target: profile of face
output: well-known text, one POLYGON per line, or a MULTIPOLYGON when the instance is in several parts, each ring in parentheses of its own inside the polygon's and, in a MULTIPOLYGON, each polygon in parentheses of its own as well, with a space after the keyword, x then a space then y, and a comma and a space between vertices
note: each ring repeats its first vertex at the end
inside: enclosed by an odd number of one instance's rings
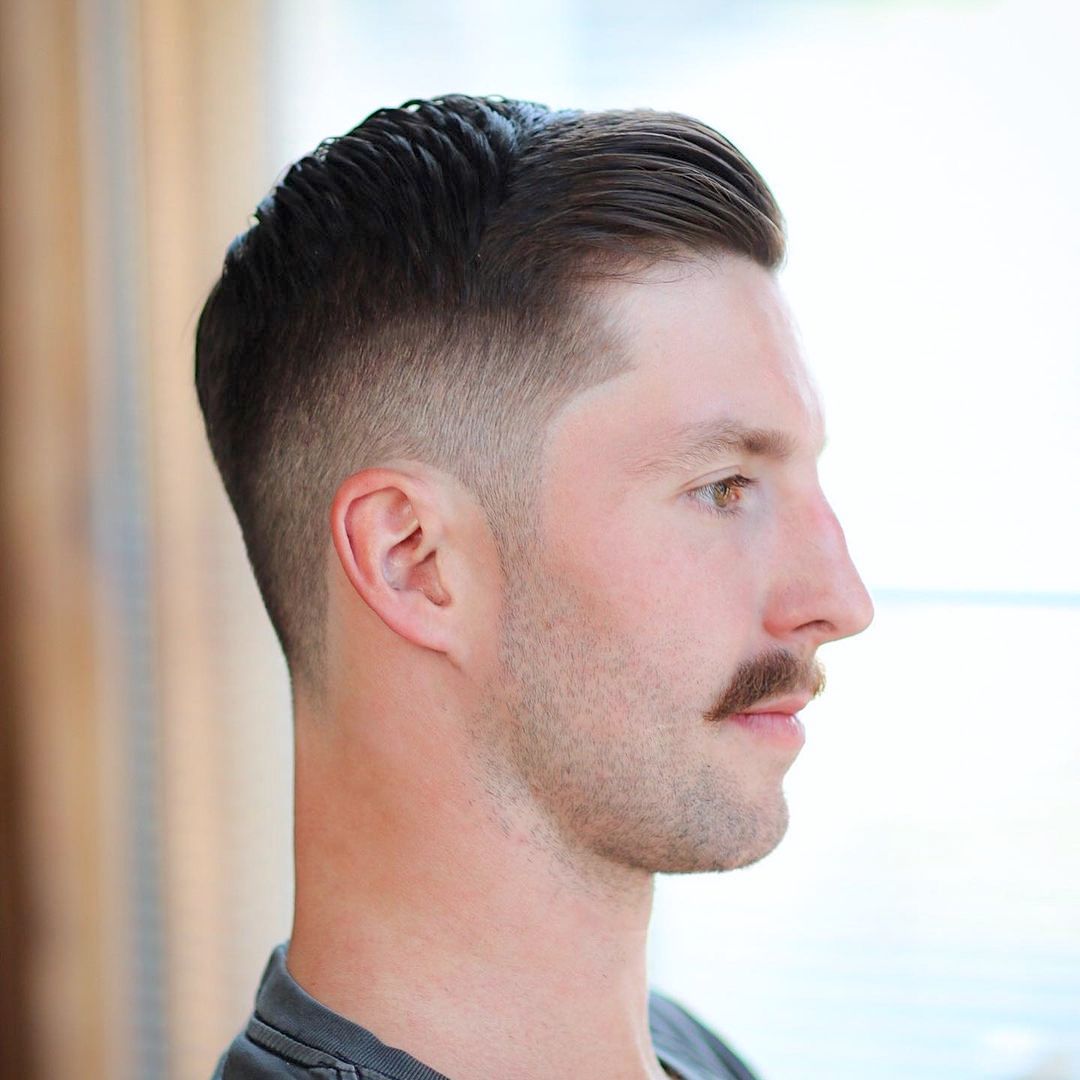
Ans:
POLYGON ((565 847, 585 860, 651 872, 687 872, 734 868, 757 860, 775 847, 788 824, 782 782, 801 745, 801 725, 786 718, 819 690, 818 646, 865 629, 873 615, 870 599, 848 556, 843 533, 818 484, 817 463, 824 435, 820 407, 775 276, 743 257, 662 265, 603 287, 600 302, 630 353, 630 370, 571 399, 550 426, 535 504, 535 534, 511 563, 503 604, 497 722, 486 729, 507 781, 541 810, 565 847))

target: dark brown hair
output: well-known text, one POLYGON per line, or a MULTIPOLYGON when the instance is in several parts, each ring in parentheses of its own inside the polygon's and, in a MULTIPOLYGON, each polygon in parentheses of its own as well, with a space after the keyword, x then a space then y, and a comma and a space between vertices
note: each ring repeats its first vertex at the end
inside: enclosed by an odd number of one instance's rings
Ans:
POLYGON ((195 382, 212 450, 241 526, 256 579, 294 677, 320 683, 329 537, 328 510, 338 484, 352 472, 393 459, 423 460, 456 476, 478 496, 503 556, 529 525, 528 497, 547 421, 568 398, 626 367, 616 340, 603 332, 590 284, 626 270, 697 253, 733 252, 774 269, 785 252, 781 216, 763 179, 732 144, 700 121, 670 113, 553 111, 531 102, 454 95, 377 111, 346 135, 325 142, 291 168, 257 210, 251 228, 233 243, 198 323, 195 382))

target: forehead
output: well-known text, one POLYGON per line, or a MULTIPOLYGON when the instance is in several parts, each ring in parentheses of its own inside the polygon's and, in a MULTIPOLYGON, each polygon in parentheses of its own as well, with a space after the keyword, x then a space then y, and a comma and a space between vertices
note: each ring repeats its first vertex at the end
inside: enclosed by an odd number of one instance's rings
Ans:
POLYGON ((661 264, 632 279, 606 283, 597 295, 601 315, 629 361, 627 371, 573 399, 555 421, 548 444, 555 458, 587 454, 596 464, 605 459, 622 461, 633 471, 685 453, 695 445, 717 450, 742 442, 749 451, 780 457, 803 453, 817 455, 823 438, 820 402, 802 357, 795 325, 773 274, 740 255, 713 259, 661 264))

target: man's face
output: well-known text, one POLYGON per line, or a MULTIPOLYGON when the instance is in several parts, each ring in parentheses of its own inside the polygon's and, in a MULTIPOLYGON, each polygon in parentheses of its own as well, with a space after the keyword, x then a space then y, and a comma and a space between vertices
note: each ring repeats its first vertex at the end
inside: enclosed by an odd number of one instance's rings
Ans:
POLYGON ((788 822, 781 781, 801 746, 801 726, 787 717, 819 688, 814 653, 822 643, 861 631, 871 619, 871 602, 847 554, 843 534, 818 485, 816 462, 823 438, 821 414, 782 298, 772 275, 746 259, 733 257, 656 267, 632 281, 606 285, 601 300, 631 357, 632 369, 572 399, 551 426, 536 504, 536 541, 515 562, 506 598, 502 646, 508 726, 500 733, 503 763, 572 851, 655 873, 732 868, 759 859, 778 843, 788 822))

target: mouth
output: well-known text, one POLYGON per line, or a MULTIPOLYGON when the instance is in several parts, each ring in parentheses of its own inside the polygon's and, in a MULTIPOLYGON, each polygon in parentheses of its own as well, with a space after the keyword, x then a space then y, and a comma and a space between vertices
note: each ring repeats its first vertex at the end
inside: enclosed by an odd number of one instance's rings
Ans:
POLYGON ((805 695, 787 697, 755 706, 736 715, 748 716, 767 715, 783 715, 794 717, 811 701, 811 695, 805 695))
POLYGON ((799 750, 805 742, 805 729, 800 719, 794 712, 778 711, 757 711, 730 715, 726 721, 747 731, 756 737, 789 750, 799 750))
POLYGON ((810 694, 782 698, 758 705, 752 709, 730 715, 727 720, 758 738, 787 750, 797 752, 805 743, 805 729, 797 714, 812 699, 810 694))

